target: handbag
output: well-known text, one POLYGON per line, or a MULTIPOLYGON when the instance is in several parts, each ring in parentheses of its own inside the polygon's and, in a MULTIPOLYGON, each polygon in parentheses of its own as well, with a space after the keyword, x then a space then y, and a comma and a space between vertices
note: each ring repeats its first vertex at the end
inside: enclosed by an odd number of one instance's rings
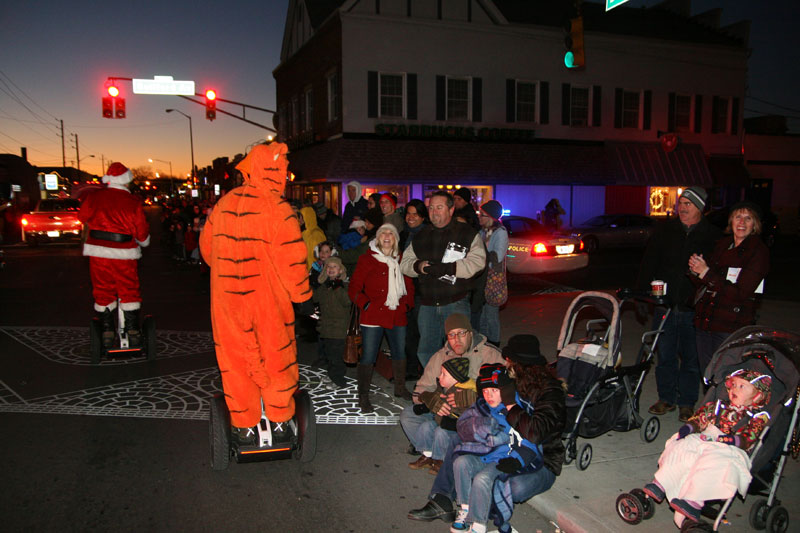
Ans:
POLYGON ((492 306, 499 307, 506 303, 508 298, 508 292, 506 274, 506 262, 504 258, 497 270, 490 267, 487 270, 487 274, 485 290, 485 299, 487 304, 492 306))
POLYGON ((357 364, 361 356, 363 347, 362 342, 362 334, 360 326, 360 311, 358 307, 353 304, 350 311, 350 319, 347 331, 345 349, 343 359, 346 364, 357 364))

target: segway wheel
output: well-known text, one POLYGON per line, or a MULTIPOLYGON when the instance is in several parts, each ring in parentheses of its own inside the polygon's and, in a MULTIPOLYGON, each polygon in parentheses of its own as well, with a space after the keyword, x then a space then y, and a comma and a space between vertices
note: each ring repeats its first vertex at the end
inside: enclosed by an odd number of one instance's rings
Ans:
POLYGON ((580 450, 578 454, 576 466, 581 471, 586 470, 591 462, 593 453, 591 444, 587 443, 580 448, 580 450))
POLYGON ((210 401, 210 411, 209 424, 211 455, 211 467, 213 470, 220 471, 227 469, 229 465, 231 456, 230 441, 230 415, 223 395, 219 394, 214 396, 210 401))
POLYGON ((766 525, 767 531, 771 533, 785 533, 788 529, 789 517, 788 512, 785 507, 779 505, 771 508, 767 514, 766 525))
POLYGON ((143 320, 142 327, 144 338, 144 344, 146 352, 147 361, 152 361, 156 359, 157 352, 156 343, 156 336, 155 321, 153 315, 146 315, 143 320))
POLYGON ((617 513, 623 521, 629 524, 634 525, 638 524, 642 521, 644 513, 641 503, 637 497, 629 493, 623 493, 616 499, 616 507, 617 513))
POLYGON ((636 489, 631 490, 630 494, 638 499, 641 505, 643 512, 642 520, 647 520, 653 517, 655 512, 655 503, 648 497, 646 495, 643 490, 639 488, 634 488, 636 489))
POLYGON ((101 357, 103 352, 102 339, 102 325, 98 319, 93 318, 90 325, 90 360, 91 364, 96 365, 100 363, 101 357))
POLYGON ((314 459, 316 452, 316 419, 312 401, 310 396, 306 391, 300 390, 295 393, 295 413, 298 430, 298 446, 293 452, 293 457, 302 462, 309 462, 314 459))
POLYGON ((758 499, 752 506, 749 515, 749 522, 752 528, 756 530, 764 530, 766 526, 767 515, 769 510, 766 499, 758 499))
POLYGON ((654 441, 658 435, 660 430, 660 421, 657 416, 653 416, 648 418, 645 423, 641 426, 640 431, 640 437, 645 443, 650 443, 654 441))

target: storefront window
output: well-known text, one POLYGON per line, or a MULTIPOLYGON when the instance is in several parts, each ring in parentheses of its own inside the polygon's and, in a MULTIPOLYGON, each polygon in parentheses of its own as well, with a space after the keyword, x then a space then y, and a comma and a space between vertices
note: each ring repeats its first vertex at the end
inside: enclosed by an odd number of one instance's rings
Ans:
POLYGON ((460 188, 467 188, 471 191, 472 202, 475 207, 478 207, 489 200, 493 199, 493 187, 487 185, 483 186, 479 185, 474 185, 464 186, 457 184, 440 184, 436 185, 426 185, 423 187, 424 197, 424 201, 427 206, 429 200, 434 191, 441 190, 445 190, 451 193, 460 188))
POLYGON ((649 214, 652 216, 673 216, 678 197, 684 189, 677 187, 650 187, 649 194, 649 214))
POLYGON ((362 183, 362 197, 367 198, 374 193, 384 193, 388 192, 395 195, 398 199, 397 203, 398 207, 403 206, 409 201, 409 187, 405 185, 392 184, 376 185, 362 183))

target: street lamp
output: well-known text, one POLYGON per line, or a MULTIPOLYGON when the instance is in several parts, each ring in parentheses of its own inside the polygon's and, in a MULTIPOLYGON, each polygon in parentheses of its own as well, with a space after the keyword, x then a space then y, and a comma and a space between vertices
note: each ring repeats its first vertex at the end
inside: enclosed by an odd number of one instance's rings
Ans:
POLYGON ((160 159, 149 158, 148 161, 151 163, 155 161, 161 162, 164 163, 168 163, 170 170, 170 186, 171 196, 174 196, 174 176, 172 172, 172 165, 171 161, 160 160, 160 159))
POLYGON ((175 109, 166 109, 166 113, 177 112, 186 117, 189 121, 190 142, 191 156, 191 163, 192 165, 191 172, 193 179, 192 181, 194 182, 194 170, 195 166, 194 157, 193 144, 192 121, 191 116, 188 115, 179 110, 175 109))
POLYGON ((94 155, 89 155, 82 157, 77 160, 77 170, 80 171, 80 162, 87 158, 93 158, 96 156, 94 155))

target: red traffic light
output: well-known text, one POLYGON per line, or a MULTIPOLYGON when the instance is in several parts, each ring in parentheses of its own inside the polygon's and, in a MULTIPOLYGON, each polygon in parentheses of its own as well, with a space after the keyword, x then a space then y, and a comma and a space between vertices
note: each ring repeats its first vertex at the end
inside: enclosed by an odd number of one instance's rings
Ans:
POLYGON ((217 96, 215 91, 210 89, 205 92, 205 96, 208 101, 212 101, 216 99, 217 96))
POLYGON ((102 116, 105 118, 114 118, 114 108, 113 99, 110 97, 102 97, 102 116))
POLYGON ((115 98, 115 118, 122 119, 126 118, 126 104, 124 98, 115 98))
POLYGON ((120 92, 118 88, 114 85, 112 84, 107 87, 107 91, 109 95, 110 96, 115 98, 115 97, 119 96, 120 92))

